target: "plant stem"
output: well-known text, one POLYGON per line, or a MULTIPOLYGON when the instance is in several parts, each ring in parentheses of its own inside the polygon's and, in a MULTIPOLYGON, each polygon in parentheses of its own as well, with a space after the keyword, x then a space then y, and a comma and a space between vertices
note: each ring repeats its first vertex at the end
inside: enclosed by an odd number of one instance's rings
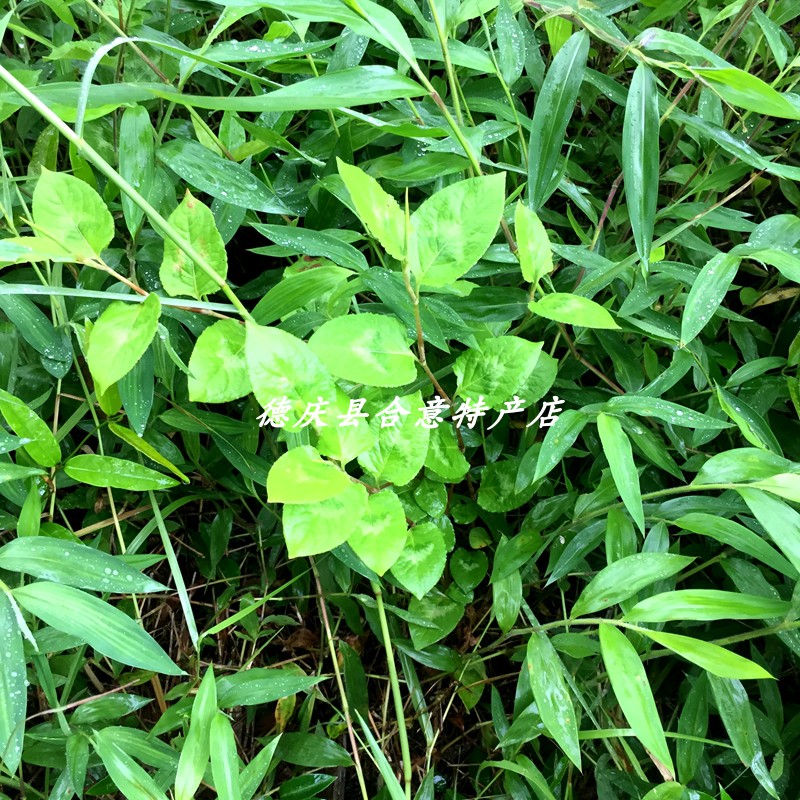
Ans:
POLYGON ((253 318, 226 282, 180 233, 86 141, 80 137, 49 108, 0 64, 0 78, 66 138, 82 155, 144 211, 155 230, 164 237, 169 239, 209 276, 230 301, 244 319, 253 322, 253 318))
POLYGON ((406 798, 410 800, 411 794, 412 766, 403 704, 392 646, 388 623, 384 606, 381 586, 373 580, 372 587, 376 602, 388 665, 390 682, 393 697, 398 728, 403 765, 403 770, 406 798))

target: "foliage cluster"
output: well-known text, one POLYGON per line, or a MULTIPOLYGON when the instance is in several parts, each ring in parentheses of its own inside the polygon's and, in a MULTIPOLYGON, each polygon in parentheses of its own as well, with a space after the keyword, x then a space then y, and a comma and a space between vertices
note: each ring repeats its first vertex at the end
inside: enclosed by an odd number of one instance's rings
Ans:
POLYGON ((800 160, 796 0, 396 0, 43 0, 26 0, 2 16, 0 322, 0 797, 254 800, 260 798, 715 800, 797 797, 800 526, 800 311, 800 160), (324 403, 330 417, 364 409, 351 425, 299 423, 313 403, 324 403), (553 426, 532 425, 538 404, 556 395, 566 404, 553 426), (451 412, 461 403, 483 403, 489 413, 454 426, 451 412), (449 406, 438 425, 427 425, 420 409, 437 400, 449 406), (384 426, 378 412, 393 403, 399 422, 384 426))

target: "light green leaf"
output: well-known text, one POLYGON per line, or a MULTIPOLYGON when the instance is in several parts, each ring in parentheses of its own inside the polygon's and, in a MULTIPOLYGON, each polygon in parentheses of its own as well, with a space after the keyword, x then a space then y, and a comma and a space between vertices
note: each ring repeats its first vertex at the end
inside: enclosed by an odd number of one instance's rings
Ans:
POLYGON ((80 588, 110 593, 145 593, 168 590, 164 585, 148 577, 116 557, 81 543, 41 536, 13 539, 0 548, 0 569, 32 575, 38 578, 80 588))
POLYGON ((361 313, 334 318, 323 324, 309 340, 309 346, 332 375, 356 383, 382 387, 395 387, 407 384, 415 380, 417 374, 415 357, 408 346, 405 327, 394 317, 370 313, 361 313))
POLYGON ((71 457, 64 465, 64 470, 68 476, 77 481, 93 486, 105 488, 115 488, 136 491, 156 490, 169 488, 178 484, 177 480, 137 463, 118 458, 88 454, 71 457))
POLYGON ((323 460, 316 449, 310 446, 298 446, 285 453, 272 465, 267 478, 267 498, 269 503, 302 504, 313 503, 327 500, 341 493, 351 485, 350 477, 334 464, 323 460))
POLYGON ((461 354, 454 363, 453 370, 458 380, 457 396, 476 402, 482 396, 485 403, 492 408, 500 407, 521 389, 535 369, 543 347, 541 342, 533 342, 514 336, 499 336, 482 342, 479 349, 470 349, 461 354))
POLYGON ((793 462, 771 452, 755 448, 736 448, 714 455, 703 464, 692 483, 697 486, 718 483, 739 483, 753 481, 771 477, 780 473, 787 472, 794 468, 793 462))
POLYGON ((352 482, 343 491, 329 499, 318 502, 286 505, 283 512, 283 530, 289 557, 294 558, 327 552, 344 543, 351 534, 355 526, 367 510, 367 492, 363 485, 352 482))
POLYGON ((599 628, 601 651, 611 684, 618 702, 628 722, 644 746, 673 774, 675 770, 644 667, 634 647, 624 634, 611 624, 602 623, 599 628))
POLYGON ((584 30, 572 35, 554 58, 536 100, 530 133, 528 157, 528 206, 534 211, 538 211, 551 195, 555 187, 554 175, 563 144, 565 133, 573 111, 583 79, 590 41, 588 34, 584 30))
POLYGON ((708 678, 720 716, 737 754, 745 766, 749 768, 764 789, 774 798, 779 797, 765 760, 754 718, 746 690, 739 680, 722 678, 709 674, 708 678))
MULTIPOLYGON (((347 464, 359 455, 369 450, 375 445, 377 438, 367 421, 363 418, 354 418, 352 425, 329 424, 318 431, 319 436, 317 447, 320 453, 338 461, 343 465, 347 464)), ((350 408, 350 397, 337 387, 335 405, 330 406, 331 415, 335 418, 346 415, 350 408)))
POLYGON ((782 473, 760 480, 753 482, 750 486, 766 491, 784 498, 793 502, 800 502, 800 474, 794 473, 782 473))
POLYGON ((320 400, 334 403, 336 396, 335 386, 332 378, 319 359, 304 341, 280 329, 247 323, 245 349, 248 374, 256 399, 263 408, 272 401, 286 396, 293 406, 289 419, 290 423, 297 424, 308 404, 320 400))
POLYGON ((0 652, 3 656, 0 660, 0 759, 10 774, 15 774, 21 759, 24 733, 27 698, 26 660, 24 655, 22 636, 14 609, 8 596, 0 589, 0 652))
POLYGON ((688 344, 701 332, 719 307, 737 273, 740 260, 737 256, 721 252, 706 263, 693 283, 685 304, 681 321, 681 345, 688 344))
POLYGON ((0 411, 11 429, 20 437, 27 441, 23 444, 23 448, 33 460, 45 467, 55 467, 61 460, 61 453, 59 445, 52 432, 46 423, 36 412, 20 399, 0 388, 0 411))
POLYGON ((469 463, 460 449, 457 437, 452 425, 440 425, 431 430, 428 451, 424 466, 449 482, 458 482, 464 478, 470 467, 469 463))
POLYGON ((739 428, 744 438, 749 442, 757 447, 782 455, 782 450, 780 444, 767 423, 752 407, 741 398, 730 393, 718 385, 715 389, 718 401, 723 410, 739 428))
POLYGON ((641 601, 624 616, 625 621, 634 622, 663 622, 677 620, 761 619, 781 618, 789 611, 790 603, 758 596, 720 590, 701 590, 680 590, 661 593, 641 601))
POLYGON ((701 430, 721 430, 732 426, 731 424, 672 402, 655 397, 639 396, 627 394, 613 397, 605 403, 604 408, 611 412, 627 412, 647 417, 654 417, 675 426, 684 427, 701 430))
POLYGON ((35 476, 41 476, 47 474, 45 471, 38 468, 24 466, 12 463, 0 462, 0 484, 10 481, 23 480, 35 476))
POLYGON ((129 444, 148 458, 169 470, 185 483, 189 483, 190 479, 180 470, 166 458, 148 442, 133 431, 113 422, 109 424, 109 430, 125 442, 129 444))
POLYGON ((608 460, 614 482, 623 502, 642 533, 644 532, 644 516, 638 475, 633 458, 631 444, 618 419, 604 413, 599 413, 597 417, 597 426, 604 453, 608 460))
POLYGON ((529 302, 529 309, 539 316, 555 321, 576 326, 600 329, 620 329, 609 312, 599 304, 587 298, 578 295, 566 293, 551 293, 543 296, 540 300, 529 302))
POLYGON ((175 800, 192 800, 203 779, 210 757, 210 726, 217 712, 217 695, 213 667, 209 666, 193 701, 189 729, 184 741, 179 760, 175 782, 175 800))
POLYGON ((549 237, 538 216, 521 202, 517 202, 515 214, 515 231, 517 239, 518 253, 522 274, 525 280, 532 284, 536 284, 543 276, 553 271, 553 263, 549 237))
POLYGON ((142 303, 131 303, 120 301, 113 301, 100 316, 92 328, 86 355, 89 368, 99 393, 104 393, 115 383, 127 374, 141 358, 157 331, 161 308, 158 296, 150 292, 142 303))
POLYGON ((536 701, 542 721, 550 733, 573 763, 580 769, 581 763, 581 753, 578 738, 578 726, 572 699, 563 675, 563 664, 545 632, 534 632, 528 642, 526 662, 534 697, 536 701))
POLYGON ((205 402, 222 403, 234 401, 249 394, 252 390, 248 376, 245 354, 246 331, 242 324, 234 320, 219 320, 202 332, 196 342, 189 361, 189 376, 188 381, 189 399, 194 402, 205 402))
POLYGON ((411 528, 408 532, 404 548, 391 568, 392 574, 397 581, 417 598, 422 599, 437 584, 443 573, 446 561, 446 548, 442 530, 432 523, 421 523, 411 528))
POLYGON ((110 243, 114 234, 114 226, 111 214, 100 196, 86 183, 80 179, 62 172, 53 172, 43 167, 33 193, 32 214, 37 235, 54 240, 62 251, 71 253, 74 261, 84 263, 99 255, 110 243))
POLYGON ((800 514, 786 503, 756 489, 741 488, 737 490, 757 520, 796 570, 800 571, 800 514))
POLYGON ((656 642, 680 655, 684 658, 713 674, 725 678, 750 679, 772 679, 772 675, 759 665, 752 661, 712 643, 691 637, 675 634, 654 631, 642 628, 639 632, 656 642))
POLYGON ((617 604, 635 595, 643 588, 655 582, 670 577, 683 569, 694 560, 694 558, 666 553, 645 553, 631 555, 621 558, 600 571, 585 588, 574 605, 570 616, 575 617, 587 615, 617 604))
POLYGON ((346 164, 337 158, 338 171, 346 186, 359 218, 369 232, 393 258, 402 261, 405 256, 405 217, 396 200, 383 190, 375 179, 357 167, 346 164))
POLYGON ((41 581, 13 589, 13 596, 23 608, 57 630, 77 637, 86 642, 99 653, 123 664, 168 675, 180 675, 184 674, 150 635, 120 610, 81 590, 49 582, 41 581))
POLYGON ((654 74, 646 64, 640 63, 635 69, 628 92, 622 136, 622 162, 628 210, 637 250, 644 267, 648 267, 652 245, 658 194, 659 164, 659 115, 657 83, 654 74))
POLYGON ((415 246, 410 263, 418 285, 438 287, 450 284, 462 277, 484 254, 495 237, 505 204, 505 173, 498 173, 493 175, 466 179, 441 189, 423 202, 410 218, 415 246))
MULTIPOLYGON (((216 273, 223 282, 226 278, 228 266, 225 246, 216 225, 212 211, 187 190, 182 201, 169 217, 168 222, 194 249, 216 273)), ((171 296, 188 295, 198 300, 219 290, 219 282, 200 268, 170 239, 165 239, 163 260, 160 267, 159 276, 166 292, 171 296)))
POLYGON ((404 509, 396 494, 390 488, 377 493, 371 494, 368 499, 367 511, 354 526, 354 531, 346 541, 368 568, 381 576, 395 563, 406 545, 407 529, 404 509))
POLYGON ((800 106, 791 102, 783 95, 755 75, 732 67, 723 68, 717 67, 694 67, 690 70, 704 83, 720 95, 725 102, 758 114, 793 120, 800 120, 800 106))
POLYGON ((394 426, 382 426, 382 419, 375 415, 370 419, 369 424, 377 440, 376 444, 369 450, 358 456, 358 463, 380 483, 389 482, 401 487, 410 482, 422 469, 427 453, 430 430, 416 423, 422 418, 419 409, 423 404, 420 391, 398 398, 397 406, 408 413, 402 415, 394 426))
POLYGON ((544 477, 560 462, 564 455, 575 442, 588 421, 588 416, 578 411, 568 409, 560 414, 557 420, 548 429, 539 451, 534 478, 534 483, 544 477))
POLYGON ((220 800, 241 800, 239 784, 239 761, 234 733, 229 719, 224 713, 218 712, 214 717, 210 727, 210 750, 212 774, 217 795, 220 800))
POLYGON ((122 795, 128 800, 167 800, 166 796, 152 777, 130 756, 117 744, 113 740, 107 731, 101 730, 95 733, 94 747, 100 757, 107 772, 113 783, 122 795))
POLYGON ((740 524, 726 518, 704 513, 692 512, 674 520, 674 524, 688 531, 710 537, 739 551, 749 555, 785 575, 796 580, 798 576, 798 569, 771 546, 759 535, 740 524))

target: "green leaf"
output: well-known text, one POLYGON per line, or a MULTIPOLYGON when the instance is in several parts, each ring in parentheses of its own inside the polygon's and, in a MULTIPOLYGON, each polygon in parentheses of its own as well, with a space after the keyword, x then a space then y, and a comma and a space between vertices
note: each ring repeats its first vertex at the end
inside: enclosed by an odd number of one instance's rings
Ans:
POLYGON ((381 576, 395 563, 406 545, 407 529, 404 509, 397 495, 390 488, 369 496, 366 512, 355 525, 355 529, 347 541, 350 546, 368 568, 381 576))
POLYGON ((785 616, 790 607, 789 602, 733 592, 718 590, 698 590, 681 590, 661 593, 641 601, 625 615, 624 620, 631 622, 663 622, 676 620, 760 619, 778 618, 785 616))
POLYGON ((485 404, 493 408, 501 406, 521 389, 535 369, 540 357, 542 346, 542 342, 533 342, 514 336, 500 336, 483 341, 479 349, 469 349, 458 357, 452 367, 458 381, 457 395, 476 403, 482 395, 485 404))
POLYGON ((328 500, 341 493, 351 485, 350 477, 334 464, 323 460, 316 449, 310 446, 298 446, 285 453, 272 465, 267 478, 267 498, 269 503, 306 504, 328 500))
POLYGON ((442 531, 435 524, 426 522, 414 526, 408 532, 405 546, 391 568, 392 574, 397 581, 417 598, 422 599, 439 581, 444 571, 447 552, 442 531))
POLYGON ((356 383, 382 387, 395 387, 405 385, 415 380, 417 374, 415 357, 408 346, 405 326, 394 317, 370 313, 361 313, 334 318, 323 324, 309 340, 309 346, 332 375, 356 383))
POLYGON ((628 210, 637 250, 644 267, 648 267, 652 246, 658 195, 659 163, 659 116, 657 83, 654 74, 646 64, 640 63, 634 72, 628 93, 622 135, 622 163, 628 210))
POLYGON ((544 295, 540 300, 529 302, 529 309, 537 315, 547 319, 575 326, 600 329, 619 329, 619 327, 607 310, 597 303, 587 298, 573 294, 556 292, 544 295))
POLYGON ((256 399, 263 408, 272 401, 286 396, 292 405, 291 423, 297 424, 308 404, 320 400, 334 402, 336 395, 335 386, 332 378, 316 355, 304 341, 280 329, 255 325, 248 322, 246 326, 245 352, 249 377, 256 399))
POLYGON ((773 797, 778 798, 778 794, 766 764, 754 718, 746 691, 740 681, 733 679, 720 678, 710 674, 708 678, 720 716, 737 754, 744 765, 749 768, 763 788, 773 797))
POLYGON ((380 483, 389 482, 401 487, 410 482, 422 469, 427 453, 430 430, 416 423, 421 419, 419 408, 423 405, 420 391, 398 398, 396 406, 407 412, 394 426, 383 426, 380 418, 374 414, 368 424, 378 440, 372 448, 358 456, 358 463, 380 483))
POLYGON ((102 730, 95 733, 94 747, 114 785, 127 800, 167 800, 166 796, 152 777, 117 744, 112 740, 107 731, 102 730))
MULTIPOLYGON (((226 279, 228 266, 225 246, 216 225, 214 216, 209 208, 196 198, 187 189, 182 201, 169 217, 168 222, 213 269, 222 282, 226 279)), ((165 239, 163 259, 159 271, 159 276, 165 290, 170 296, 187 295, 199 300, 219 290, 219 282, 197 265, 170 239, 165 239)))
POLYGON ((731 67, 724 68, 716 67, 694 67, 690 70, 704 83, 720 95, 724 101, 761 115, 767 115, 790 120, 800 120, 800 106, 789 101, 785 96, 751 73, 731 67))
POLYGON ((111 422, 108 427, 111 432, 140 452, 148 458, 169 470, 185 483, 189 483, 190 479, 180 470, 166 458, 148 442, 131 430, 115 423, 111 422))
POLYGON ((184 741, 178 764, 174 790, 176 800, 192 800, 203 779, 210 757, 210 726, 217 712, 217 694, 213 668, 209 666, 193 701, 189 729, 184 741))
POLYGON ((110 243, 114 234, 114 226, 111 214, 100 196, 84 181, 62 172, 54 172, 43 167, 33 193, 32 214, 37 235, 54 240, 62 251, 71 253, 74 261, 84 263, 98 256, 110 243))
MULTIPOLYGON (((151 123, 149 111, 143 106, 136 105, 126 108, 121 117, 119 133, 119 167, 120 175, 147 199, 151 199, 155 178, 155 131, 151 123)), ((129 232, 133 236, 137 233, 143 219, 144 211, 129 197, 123 193, 121 199, 124 219, 129 232)))
POLYGON ((646 417, 654 417, 672 425, 701 430, 721 430, 732 426, 731 424, 672 402, 655 397, 639 396, 627 394, 613 397, 604 404, 604 408, 612 413, 619 412, 627 412, 646 417))
POLYGON ((498 49, 498 61, 504 82, 510 87, 521 77, 525 62, 526 50, 525 39, 521 28, 515 17, 508 0, 500 0, 495 21, 495 26, 498 49))
MULTIPOLYGON (((740 524, 726 518, 704 513, 693 512, 682 516, 674 520, 674 524, 685 530, 702 535, 708 536, 741 552, 751 556, 790 578, 798 580, 798 568, 791 563, 766 542, 762 537, 740 524)), ((796 555, 800 564, 800 550, 792 541, 793 537, 788 537, 791 547, 798 551, 796 555)), ((768 516, 764 519, 769 519, 772 526, 772 518, 768 516)), ((800 526, 796 533, 800 538, 800 526)))
POLYGON ((110 593, 145 593, 168 590, 165 586, 133 568, 117 557, 80 543, 41 536, 14 539, 0 548, 0 569, 32 575, 39 578, 80 588, 110 593))
POLYGON ((664 580, 685 568, 694 558, 666 553, 642 552, 621 558, 600 571, 585 588, 574 605, 570 616, 575 617, 587 615, 617 604, 635 595, 643 588, 657 581, 664 580))
POLYGON ((800 514, 787 504, 759 490, 741 488, 737 490, 759 523, 782 552, 791 563, 795 570, 800 571, 800 514))
MULTIPOLYGON (((368 263, 363 254, 350 244, 329 233, 284 225, 268 225, 255 223, 251 226, 281 247, 306 256, 323 257, 343 267, 361 272, 368 269, 368 263)), ((253 248, 251 252, 260 253, 263 248, 253 248)))
POLYGON ((528 206, 534 211, 539 211, 555 189, 553 176, 563 144, 567 126, 571 118, 583 77, 590 44, 589 36, 583 30, 571 36, 554 58, 536 100, 530 133, 528 157, 528 206))
POLYGON ((120 301, 113 301, 100 316, 92 328, 86 355, 89 368, 99 392, 104 393, 115 383, 128 373, 140 359, 152 340, 158 328, 161 306, 157 295, 150 292, 142 303, 131 303, 120 301))
POLYGON ((10 775, 15 773, 21 761, 25 724, 27 693, 26 661, 23 649, 23 642, 16 615, 10 599, 4 591, 0 590, 0 652, 3 656, 0 660, 0 759, 10 775))
POLYGON ((405 258, 405 217, 396 200, 384 191, 375 179, 357 167, 349 165, 337 158, 338 171, 344 182, 359 217, 371 236, 375 238, 392 257, 401 261, 405 258))
POLYGON ((421 204, 411 217, 411 230, 415 247, 410 259, 411 269, 419 285, 435 287, 445 286, 459 279, 483 256, 494 238, 503 213, 505 201, 505 173, 466 179, 441 189, 421 204))
POLYGON ((515 214, 515 230, 521 271, 525 280, 532 284, 536 284, 543 276, 553 272, 553 263, 549 237, 538 216, 521 202, 517 202, 515 214))
POLYGON ((642 663, 634 647, 624 634, 611 624, 604 623, 599 626, 601 652, 613 690, 626 719, 643 745, 673 774, 675 770, 649 683, 642 663))
POLYGON ((323 676, 311 676, 301 675, 288 669, 270 668, 252 668, 218 678, 216 682, 219 708, 231 708, 239 706, 250 706, 266 704, 308 690, 327 678, 323 676))
MULTIPOLYGON (((319 435, 317 446, 320 453, 340 462, 344 466, 358 456, 369 450, 375 445, 377 438, 365 419, 361 418, 353 418, 353 424, 348 425, 332 424, 323 427, 318 431, 319 435)), ((337 388, 335 405, 330 408, 331 413, 337 417, 346 415, 350 408, 350 397, 337 388)))
POLYGON ((615 484, 624 504, 642 533, 644 532, 644 516, 638 475, 633 458, 630 441, 617 418, 600 412, 597 417, 597 426, 604 453, 608 461, 615 484))
POLYGON ((68 476, 75 480, 92 486, 140 491, 166 489, 178 484, 177 480, 137 463, 118 458, 88 454, 71 457, 64 465, 64 470, 68 476))
POLYGON ((542 721, 550 733, 573 763, 580 769, 581 763, 581 753, 578 738, 578 726, 572 699, 563 675, 564 666, 545 632, 534 632, 528 642, 526 660, 526 664, 534 697, 536 701, 542 721))
POLYGON ((283 530, 289 557, 294 558, 327 552, 334 549, 345 542, 352 533, 355 526, 367 510, 367 492, 363 485, 351 482, 345 489, 329 499, 318 502, 293 504, 285 506, 283 513, 283 530))
POLYGON ((450 425, 440 425, 431 430, 428 450, 424 466, 449 482, 457 482, 464 478, 470 467, 469 463, 460 449, 454 428, 450 425))
POLYGON ((45 467, 53 467, 61 462, 61 452, 57 441, 45 421, 32 409, 25 403, 10 393, 0 389, 0 411, 11 429, 21 438, 27 440, 23 445, 24 449, 33 460, 45 467))
POLYGON ((536 482, 547 475, 562 459, 566 453, 575 442, 588 421, 588 417, 579 411, 568 409, 560 414, 557 420, 548 429, 539 451, 533 482, 536 482))
POLYGON ((0 462, 0 484, 11 481, 24 480, 30 477, 47 475, 46 471, 33 467, 27 467, 17 464, 0 462))
POLYGON ((681 344, 685 345, 692 341, 703 329, 718 309, 737 273, 740 260, 737 256, 726 253, 720 253, 708 261, 694 280, 685 304, 681 321, 681 344))
POLYGON ((231 402, 247 395, 252 391, 248 375, 245 353, 246 332, 244 325, 234 320, 219 320, 203 331, 197 339, 189 361, 189 376, 188 381, 189 399, 194 402, 207 402, 220 403, 231 402))
POLYGON ((777 474, 790 471, 794 467, 793 462, 778 455, 761 449, 751 448, 736 448, 714 455, 704 463, 691 484, 697 486, 719 483, 742 483, 771 477, 777 474))
MULTIPOLYGON (((187 138, 178 138, 164 144, 157 151, 158 158, 189 185, 225 203, 267 213, 290 213, 283 202, 245 166, 221 157, 199 143, 187 138)), ((199 225, 195 216, 192 221, 198 236, 203 236, 210 232, 206 224, 199 225)), ((219 258, 218 247, 215 236, 211 251, 215 258, 219 258)), ((188 229, 189 221, 178 217, 179 221, 188 229)), ((218 268, 212 260, 212 265, 220 271, 221 261, 218 268)))
POLYGON ((464 607, 463 603, 458 602, 436 589, 431 589, 423 598, 413 597, 409 602, 408 611, 416 618, 425 622, 424 626, 413 621, 409 622, 409 631, 414 648, 421 650, 441 640, 453 631, 462 619, 464 612, 464 607))
POLYGON ((720 405, 725 413, 736 423, 745 439, 757 447, 782 455, 782 450, 780 444, 767 423, 755 410, 741 398, 728 392, 718 385, 715 389, 720 405))
POLYGON ((212 774, 217 795, 222 800, 241 800, 239 784, 239 761, 234 733, 229 719, 224 713, 218 712, 214 717, 210 727, 210 750, 212 774))
POLYGON ((658 632, 643 628, 638 631, 651 639, 711 673, 724 678, 751 679, 772 679, 772 675, 759 665, 752 661, 714 644, 696 638, 675 634, 658 632))
POLYGON ((151 636, 120 610, 81 590, 50 582, 41 581, 12 590, 14 597, 23 608, 57 630, 77 637, 86 642, 99 653, 123 664, 168 675, 183 675, 183 671, 177 667, 151 636))

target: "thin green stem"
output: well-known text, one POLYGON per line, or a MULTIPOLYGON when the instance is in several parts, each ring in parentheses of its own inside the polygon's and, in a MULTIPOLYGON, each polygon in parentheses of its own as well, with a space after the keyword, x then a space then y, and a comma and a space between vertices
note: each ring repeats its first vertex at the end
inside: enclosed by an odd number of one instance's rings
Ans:
POLYGON ((406 798, 410 800, 411 792, 412 768, 403 702, 400 690, 398 675, 394 658, 387 618, 383 602, 383 596, 381 586, 373 580, 372 587, 376 602, 388 665, 390 682, 395 707, 403 766, 403 773, 406 798))

